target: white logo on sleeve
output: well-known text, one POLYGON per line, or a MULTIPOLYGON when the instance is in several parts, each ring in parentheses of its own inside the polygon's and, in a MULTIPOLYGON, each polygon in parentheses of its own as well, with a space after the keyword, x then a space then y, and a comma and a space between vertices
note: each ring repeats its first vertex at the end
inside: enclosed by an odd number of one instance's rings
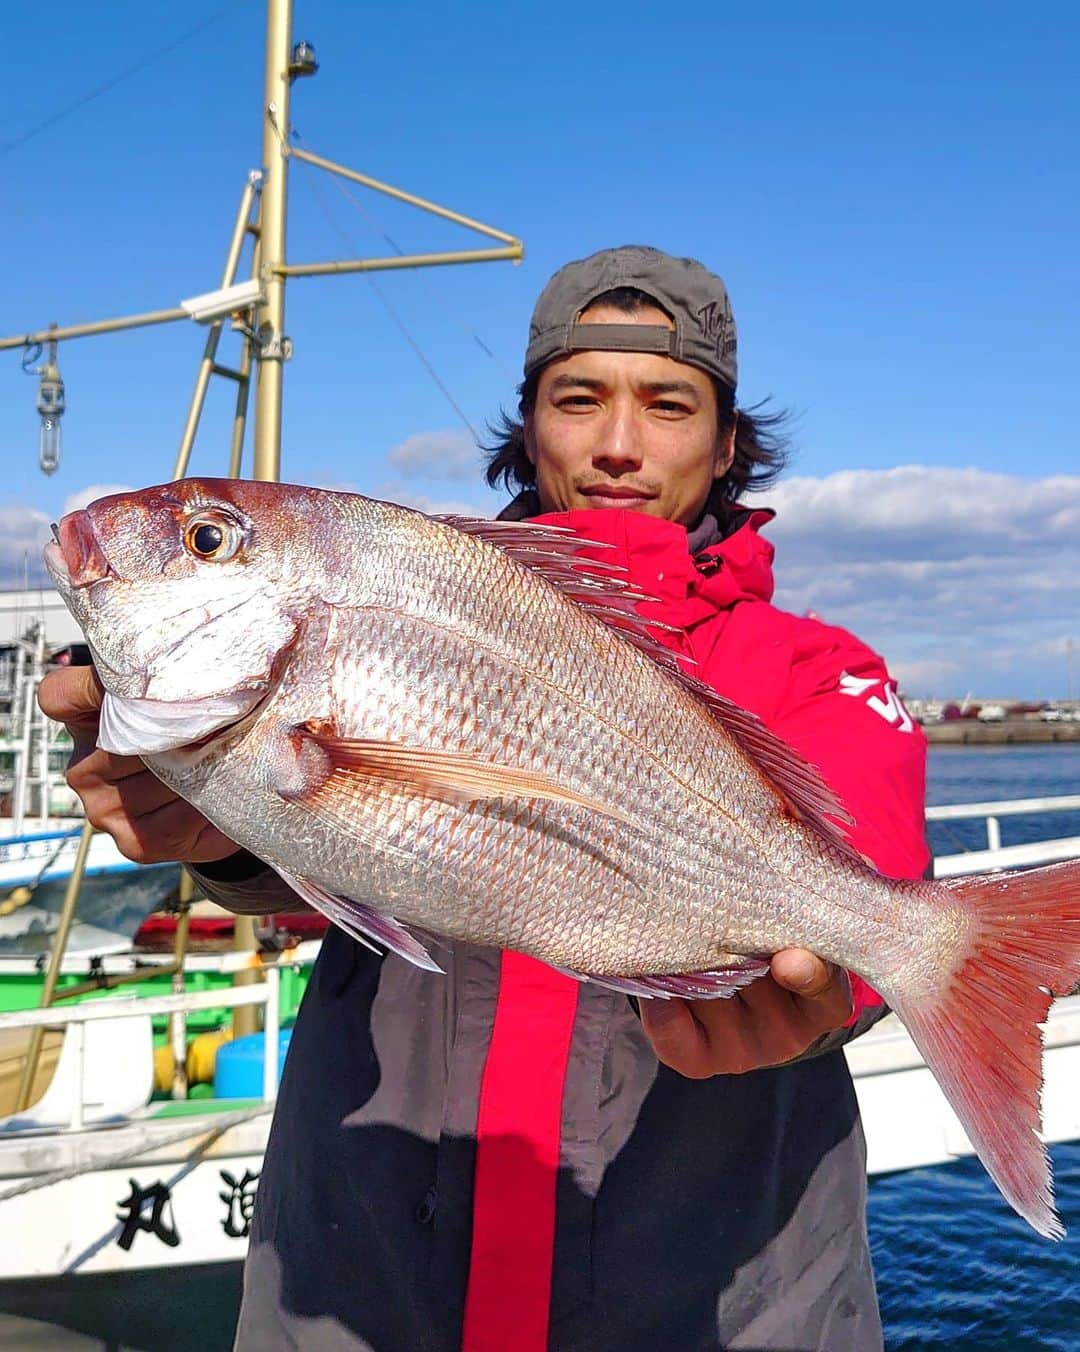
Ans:
POLYGON ((912 733, 914 725, 911 716, 897 694, 895 683, 891 680, 883 680, 879 678, 860 678, 850 675, 846 671, 841 673, 839 684, 839 693, 863 700, 865 704, 887 722, 903 732, 912 733))

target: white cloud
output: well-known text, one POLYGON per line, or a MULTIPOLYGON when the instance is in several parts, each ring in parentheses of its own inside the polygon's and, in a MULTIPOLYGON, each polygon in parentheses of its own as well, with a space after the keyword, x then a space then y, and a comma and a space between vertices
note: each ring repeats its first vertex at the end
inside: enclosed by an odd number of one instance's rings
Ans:
POLYGON ((381 500, 416 509, 430 515, 460 515, 476 517, 489 517, 493 514, 489 509, 464 499, 435 497, 415 490, 400 482, 391 482, 379 486, 372 495, 381 500))
POLYGON ((93 484, 69 496, 66 500, 61 511, 61 515, 80 510, 100 498, 117 494, 134 492, 133 486, 122 484, 93 484))
POLYGON ((822 479, 794 477, 772 489, 768 500, 783 513, 775 531, 787 537, 801 537, 824 556, 834 557, 838 548, 848 557, 880 558, 883 545, 902 557, 949 558, 1000 548, 1002 541, 1073 541, 1080 535, 1080 476, 1061 475, 1032 480, 974 469, 945 469, 911 465, 884 471, 856 470, 840 472, 822 479))
POLYGON ((43 547, 50 537, 49 519, 44 512, 23 506, 0 506, 0 587, 17 588, 23 585, 38 586, 46 574, 41 559, 43 547))
POLYGON ((778 520, 765 531, 777 545, 778 604, 799 612, 811 609, 828 621, 848 627, 884 653, 912 693, 941 693, 944 688, 1007 689, 1013 681, 1019 690, 1047 696, 1064 695, 1066 638, 1080 639, 1080 476, 1060 475, 1034 480, 970 469, 942 469, 911 465, 887 471, 846 471, 821 479, 793 478, 770 492, 767 501, 778 509, 778 520))
POLYGON ((478 481, 481 474, 481 453, 469 434, 454 430, 442 430, 411 435, 392 449, 387 456, 389 463, 396 469, 432 478, 455 481, 478 481))
MULTIPOLYGON (((42 551, 50 536, 50 517, 38 509, 17 505, 0 505, 0 587, 15 589, 24 585, 37 586, 48 580, 42 561, 42 551)), ((125 485, 91 485, 68 497, 55 519, 84 507, 99 497, 130 490, 125 485)))

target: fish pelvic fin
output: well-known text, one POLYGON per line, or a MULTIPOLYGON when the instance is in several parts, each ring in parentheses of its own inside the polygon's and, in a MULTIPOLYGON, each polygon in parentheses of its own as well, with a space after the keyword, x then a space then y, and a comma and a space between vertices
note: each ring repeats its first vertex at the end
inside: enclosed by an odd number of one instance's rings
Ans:
POLYGON ((333 795, 333 783, 338 774, 393 783, 435 800, 463 805, 491 799, 537 799, 583 808, 633 825, 632 819, 618 809, 576 792, 544 772, 484 761, 466 753, 452 753, 377 740, 340 738, 327 723, 315 721, 297 726, 294 733, 315 743, 328 759, 332 776, 312 791, 320 800, 333 795))
POLYGON ((1047 1017, 1054 995, 1067 994, 1080 981, 1080 860, 1021 873, 986 875, 948 881, 940 886, 969 913, 971 936, 968 951, 938 995, 916 1002, 890 993, 888 997, 947 1096, 981 1160, 1007 1201, 1041 1235, 1057 1239, 1066 1233, 1053 1206, 1053 1187, 1048 1154, 1040 1139, 1043 1041, 1040 1025, 1047 1017))
POLYGON ((381 950, 368 941, 372 939, 419 968, 441 974, 443 970, 421 943, 391 916, 352 898, 333 894, 318 884, 293 874, 276 864, 274 869, 294 892, 363 946, 381 955, 381 950))

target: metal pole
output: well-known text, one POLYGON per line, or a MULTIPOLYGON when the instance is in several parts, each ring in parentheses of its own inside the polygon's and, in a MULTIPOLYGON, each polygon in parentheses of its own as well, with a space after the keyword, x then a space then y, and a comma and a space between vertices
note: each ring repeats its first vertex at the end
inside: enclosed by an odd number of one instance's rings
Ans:
MULTIPOLYGON (((237 390, 230 451, 229 476, 235 478, 240 476, 242 467, 243 447, 245 437, 251 382, 252 346, 251 341, 245 341, 241 352, 240 375, 237 390)), ((261 242, 259 225, 255 224, 247 227, 254 239, 252 254, 252 276, 258 279, 261 263, 261 242)))
POLYGON ((284 264, 277 269, 285 277, 300 277, 381 271, 497 261, 519 261, 523 256, 523 245, 517 244, 496 248, 409 255, 402 255, 363 259, 334 260, 323 262, 291 264, 284 264))
MULTIPOLYGON (((253 478, 265 481, 277 481, 280 477, 282 396, 284 351, 285 278, 274 270, 285 263, 289 108, 289 74, 292 0, 268 0, 263 105, 262 164, 263 179, 258 226, 259 277, 263 284, 265 301, 258 307, 253 478)), ((256 950, 254 918, 237 915, 234 924, 234 949, 256 950)), ((236 1008, 232 1023, 235 1037, 254 1033, 257 1025, 255 1009, 236 1008)), ((233 985, 247 985, 258 979, 255 970, 237 972, 233 985)))
POLYGON ((251 348, 250 342, 245 341, 241 355, 240 376, 238 383, 233 421, 228 474, 233 479, 241 476, 243 451, 250 386, 251 348))
MULTIPOLYGON (((206 394, 214 367, 217 349, 224 323, 223 318, 212 325, 206 341, 172 477, 177 480, 186 473, 192 447, 205 401, 206 394)), ((258 180, 258 174, 250 176, 243 191, 228 251, 221 284, 222 290, 234 282, 258 180)))
MULTIPOLYGON (((83 825, 76 857, 68 880, 57 929, 50 954, 50 959, 39 1003, 43 1009, 49 1006, 52 1002, 84 874, 94 827, 87 821, 83 825)), ((24 1063, 16 1101, 16 1111, 21 1112, 30 1105, 33 1081, 36 1074, 44 1032, 44 1027, 33 1028, 24 1063)))
POLYGON ((276 1099, 279 1074, 280 982, 280 969, 276 966, 265 969, 264 977, 267 985, 266 1000, 264 1007, 264 1043, 263 1098, 268 1101, 276 1099))
MULTIPOLYGON (((193 879, 185 867, 181 866, 178 894, 179 910, 174 940, 174 969, 171 982, 172 994, 182 995, 185 989, 184 962, 186 956, 190 922, 190 912, 194 891, 193 879)), ((187 1028, 186 1013, 181 1010, 169 1017, 169 1038, 173 1056, 173 1071, 171 1093, 173 1099, 186 1099, 188 1090, 186 1062, 187 1044, 187 1028)))
POLYGON ((305 150, 294 146, 289 149, 291 156, 332 174, 337 175, 465 227, 512 245, 521 246, 521 242, 517 237, 433 202, 397 188, 305 150))
POLYGON ((285 278, 275 270, 286 260, 287 140, 289 129, 289 74, 291 18, 291 0, 268 0, 263 106, 262 167, 264 176, 260 210, 261 274, 266 299, 258 310, 256 328, 260 339, 257 360, 254 440, 254 478, 274 482, 280 477, 280 450, 284 351, 285 278))
POLYGON ((95 335, 134 328, 191 319, 191 315, 182 306, 169 309, 142 313, 113 319, 55 328, 19 336, 0 338, 0 350, 59 340, 95 335))
POLYGON ((24 639, 15 645, 15 675, 12 707, 18 720, 18 735, 15 747, 15 775, 12 804, 13 832, 19 836, 24 830, 28 796, 29 776, 31 702, 35 696, 30 676, 32 660, 29 647, 24 639))
MULTIPOLYGON (((44 830, 50 824, 51 812, 48 760, 49 751, 47 723, 35 697, 31 697, 29 733, 30 745, 37 758, 37 771, 35 777, 38 790, 38 816, 40 825, 44 830)), ((45 673, 45 625, 39 621, 33 653, 33 664, 31 670, 31 690, 36 693, 45 673)))

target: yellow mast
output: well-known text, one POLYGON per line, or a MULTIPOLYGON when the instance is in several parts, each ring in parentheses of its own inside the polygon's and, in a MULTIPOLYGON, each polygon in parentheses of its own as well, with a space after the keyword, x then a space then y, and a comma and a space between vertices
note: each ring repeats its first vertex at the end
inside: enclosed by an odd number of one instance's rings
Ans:
POLYGON ((280 472, 284 347, 285 277, 276 269, 285 263, 290 79, 289 67, 292 0, 268 0, 262 120, 262 191, 259 224, 260 262, 258 277, 264 299, 257 309, 256 328, 257 355, 254 436, 254 478, 264 480, 278 480, 280 472))

